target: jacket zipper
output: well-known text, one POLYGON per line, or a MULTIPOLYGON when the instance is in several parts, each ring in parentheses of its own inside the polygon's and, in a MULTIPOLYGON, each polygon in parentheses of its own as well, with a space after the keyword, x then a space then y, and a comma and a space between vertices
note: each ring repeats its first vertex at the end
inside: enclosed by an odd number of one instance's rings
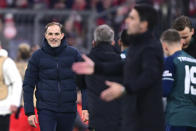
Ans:
POLYGON ((59 72, 59 64, 57 62, 57 78, 58 86, 57 84, 58 92, 58 106, 60 106, 60 105, 61 101, 60 103, 61 91, 60 83, 59 72))
POLYGON ((57 75, 58 87, 58 93, 62 92, 61 91, 60 85, 59 72, 59 67, 57 62, 57 75))
POLYGON ((57 65, 57 75, 58 87, 58 93, 62 92, 61 91, 60 83, 59 76, 59 64, 57 63, 56 67, 57 65))

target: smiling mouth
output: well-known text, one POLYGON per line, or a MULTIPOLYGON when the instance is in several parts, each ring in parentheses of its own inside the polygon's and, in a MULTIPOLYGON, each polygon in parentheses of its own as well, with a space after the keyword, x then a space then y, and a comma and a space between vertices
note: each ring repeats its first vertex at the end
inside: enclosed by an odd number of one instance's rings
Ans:
POLYGON ((54 43, 58 42, 56 41, 58 40, 52 40, 49 42, 54 43))

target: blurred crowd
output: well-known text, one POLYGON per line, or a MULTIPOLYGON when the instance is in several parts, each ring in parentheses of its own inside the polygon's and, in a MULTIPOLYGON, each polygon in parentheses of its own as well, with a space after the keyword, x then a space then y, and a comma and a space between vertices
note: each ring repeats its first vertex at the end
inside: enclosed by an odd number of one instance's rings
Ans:
POLYGON ((49 22, 53 21, 57 21, 63 24, 65 28, 65 33, 69 44, 74 46, 79 49, 83 53, 89 52, 89 45, 91 45, 92 31, 97 25, 106 24, 110 25, 114 29, 115 33, 115 40, 117 40, 120 32, 125 28, 125 19, 128 13, 129 9, 133 6, 135 2, 144 2, 151 3, 159 11, 160 15, 160 24, 158 28, 158 33, 170 26, 171 19, 182 14, 189 15, 193 16, 196 9, 196 0, 185 1, 179 0, 180 1, 156 0, 0 0, 0 8, 5 9, 29 9, 33 11, 38 11, 37 14, 19 13, 12 14, 8 12, 4 13, 0 13, 0 40, 3 47, 8 50, 10 58, 16 59, 16 55, 17 49, 20 43, 27 43, 32 46, 40 46, 41 40, 42 42, 41 36, 44 30, 44 25, 49 22), (56 14, 52 15, 48 14, 39 15, 39 9, 49 9, 66 10, 70 12, 66 15, 60 14, 56 14), (39 17, 39 22, 35 24, 35 18, 39 17), (39 25, 39 30, 34 26, 37 24, 39 25), (86 11, 86 14, 81 14, 82 11, 86 11), (189 13, 187 14, 187 6, 189 11, 189 13), (171 6, 176 8, 173 8, 169 9, 171 6))
POLYGON ((100 0, 1 0, 0 5, 1 8, 27 8, 40 9, 47 8, 54 9, 52 8, 59 9, 67 9, 82 10, 86 10, 94 8, 98 9, 100 11, 110 7, 113 6, 121 4, 129 0, 106 0, 108 1, 100 0))

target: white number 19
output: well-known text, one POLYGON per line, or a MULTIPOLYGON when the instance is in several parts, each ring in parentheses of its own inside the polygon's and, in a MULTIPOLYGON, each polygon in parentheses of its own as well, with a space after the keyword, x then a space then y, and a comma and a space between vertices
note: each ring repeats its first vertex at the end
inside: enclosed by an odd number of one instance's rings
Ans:
POLYGON ((185 83, 185 88, 184 92, 185 94, 189 94, 191 92, 192 95, 196 95, 196 88, 193 88, 195 87, 191 84, 196 84, 196 77, 194 75, 196 72, 196 67, 194 66, 192 66, 189 70, 189 66, 187 64, 185 67, 185 74, 186 72, 185 77, 185 81, 184 85, 185 83))

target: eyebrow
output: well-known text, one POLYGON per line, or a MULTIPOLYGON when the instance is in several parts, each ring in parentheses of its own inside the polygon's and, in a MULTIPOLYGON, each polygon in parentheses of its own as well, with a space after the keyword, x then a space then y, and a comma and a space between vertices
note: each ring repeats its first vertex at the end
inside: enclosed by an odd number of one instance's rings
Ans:
POLYGON ((53 34, 58 35, 62 33, 56 32, 57 33, 48 32, 48 34, 53 34))

